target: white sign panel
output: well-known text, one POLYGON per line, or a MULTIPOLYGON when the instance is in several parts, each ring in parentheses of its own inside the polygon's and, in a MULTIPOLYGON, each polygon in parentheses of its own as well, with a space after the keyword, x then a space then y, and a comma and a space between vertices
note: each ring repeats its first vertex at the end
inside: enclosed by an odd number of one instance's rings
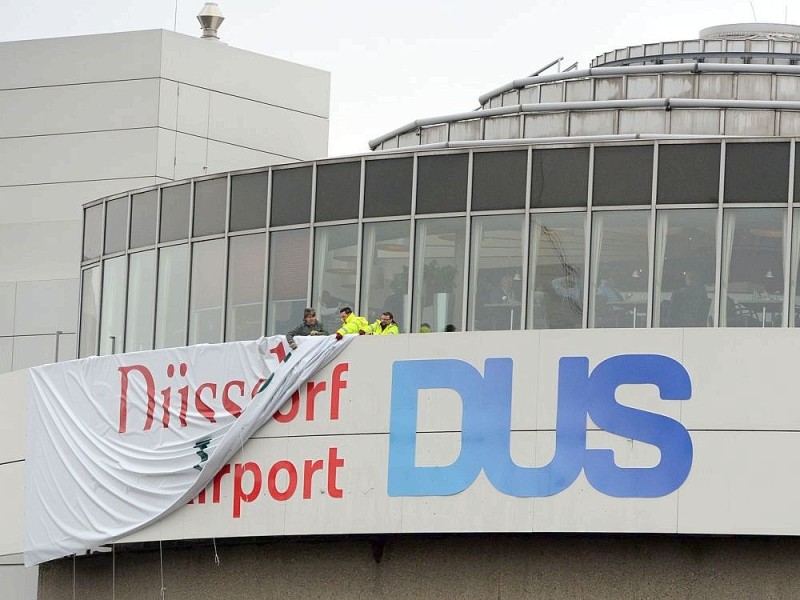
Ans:
POLYGON ((185 504, 206 486, 223 466, 299 387, 342 350, 352 338, 337 342, 333 336, 298 338, 298 349, 290 353, 282 335, 259 340, 90 358, 31 369, 31 395, 28 414, 28 450, 26 464, 24 563, 35 564, 102 545, 143 527, 185 504))

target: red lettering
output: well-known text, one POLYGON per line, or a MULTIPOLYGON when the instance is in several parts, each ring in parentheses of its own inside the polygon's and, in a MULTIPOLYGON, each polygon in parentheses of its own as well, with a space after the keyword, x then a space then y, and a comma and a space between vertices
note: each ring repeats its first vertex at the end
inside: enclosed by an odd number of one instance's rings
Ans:
POLYGON ((253 387, 251 393, 251 401, 260 390, 262 385, 266 380, 265 378, 259 378, 255 385, 253 387))
POLYGON ((292 497, 297 487, 297 470, 291 462, 286 460, 282 460, 275 463, 271 468, 268 475, 268 491, 272 498, 278 501, 285 501, 292 497), (285 490, 282 492, 278 490, 276 482, 277 475, 281 470, 285 470, 288 475, 288 483, 285 490))
POLYGON ((307 383, 307 394, 306 405, 307 407, 306 420, 310 421, 314 420, 315 408, 314 400, 318 393, 325 391, 326 387, 326 382, 315 383, 311 381, 307 383))
POLYGON ((152 375, 149 369, 143 365, 132 365, 128 367, 119 367, 118 370, 121 374, 120 393, 119 428, 119 433, 126 433, 127 429, 127 400, 129 380, 128 374, 133 371, 140 373, 143 376, 146 387, 147 400, 147 420, 145 424, 145 430, 149 429, 152 424, 153 414, 155 407, 155 383, 152 375))
POLYGON ((231 465, 226 463, 214 477, 213 482, 213 486, 212 503, 219 503, 221 496, 221 484, 222 480, 225 475, 230 473, 231 469, 231 465))
POLYGON ((269 352, 276 355, 278 362, 283 363, 286 357, 286 352, 282 342, 279 342, 278 345, 270 349, 269 352))
POLYGON ((327 490, 330 497, 335 498, 342 498, 343 493, 342 489, 336 487, 337 469, 344 466, 345 463, 344 459, 338 459, 338 448, 333 447, 329 448, 328 457, 327 490))
POLYGON ((241 415, 242 409, 241 407, 230 399, 229 392, 232 387, 238 387, 240 391, 240 394, 243 398, 245 394, 245 385, 244 381, 238 380, 228 381, 223 390, 223 396, 222 400, 223 406, 230 414, 237 418, 241 415))
MULTIPOLYGON (((179 389, 179 394, 181 401, 181 407, 179 415, 180 423, 181 427, 187 427, 187 421, 186 417, 188 409, 189 386, 187 385, 179 389)), ((180 376, 185 377, 187 370, 187 365, 184 363, 180 363, 180 376)))
POLYGON ((249 503, 256 499, 261 492, 262 482, 262 473, 257 463, 252 462, 248 462, 243 465, 238 463, 235 465, 234 480, 233 509, 233 518, 240 518, 242 501, 249 503), (252 486, 249 492, 245 492, 242 486, 242 480, 245 473, 252 473, 253 477, 253 481, 252 486))
POLYGON ((323 469, 323 460, 319 460, 313 461, 309 460, 305 460, 304 465, 303 499, 311 499, 311 483, 313 475, 316 471, 323 469))
POLYGON ((292 395, 291 400, 291 406, 288 413, 281 413, 280 410, 276 411, 273 418, 280 423, 287 423, 292 421, 297 415, 299 411, 299 407, 300 399, 299 392, 295 391, 292 395))
POLYGON ((343 374, 349 371, 349 363, 340 363, 334 368, 332 376, 331 399, 330 416, 331 420, 338 420, 339 416, 340 392, 343 389, 347 388, 347 381, 342 379, 343 374))
POLYGON ((195 396, 195 404, 197 409, 200 414, 212 423, 216 423, 215 414, 213 409, 203 402, 201 398, 202 393, 207 389, 211 390, 212 399, 216 399, 217 384, 208 382, 200 385, 196 391, 195 396))

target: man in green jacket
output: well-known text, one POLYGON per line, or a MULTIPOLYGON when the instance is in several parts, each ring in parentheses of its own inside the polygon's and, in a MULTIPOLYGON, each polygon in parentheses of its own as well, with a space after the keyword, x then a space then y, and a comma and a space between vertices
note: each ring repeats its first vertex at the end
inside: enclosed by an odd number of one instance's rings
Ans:
POLYGON ((379 319, 377 320, 371 325, 371 333, 374 335, 390 335, 399 334, 399 327, 393 319, 393 314, 389 311, 384 311, 379 319))
POLYGON ((303 323, 290 331, 286 334, 287 342, 292 350, 297 350, 297 345, 293 338, 296 336, 323 335, 329 335, 322 323, 317 320, 315 309, 311 308, 304 309, 304 316, 303 323))
POLYGON ((351 307, 344 307, 340 309, 340 316, 342 321, 342 325, 336 333, 337 340, 341 340, 344 335, 351 334, 365 335, 369 331, 370 326, 366 318, 353 314, 351 307))

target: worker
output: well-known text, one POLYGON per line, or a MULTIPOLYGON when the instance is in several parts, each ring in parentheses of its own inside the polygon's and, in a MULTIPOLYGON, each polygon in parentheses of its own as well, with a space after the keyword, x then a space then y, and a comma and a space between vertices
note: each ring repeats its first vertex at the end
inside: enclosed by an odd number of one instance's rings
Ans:
POLYGON ((317 320, 315 308, 305 308, 304 313, 303 322, 298 326, 290 331, 286 334, 287 342, 292 350, 297 350, 297 345, 293 337, 300 336, 329 335, 321 322, 317 320))
POLYGON ((350 307, 344 307, 340 309, 340 317, 342 322, 342 326, 335 334, 337 340, 341 340, 345 334, 354 334, 364 335, 370 330, 370 326, 366 318, 355 315, 350 307))
POLYGON ((392 312, 386 311, 381 314, 380 319, 376 320, 371 326, 371 333, 374 335, 390 335, 399 334, 399 328, 394 320, 392 312))

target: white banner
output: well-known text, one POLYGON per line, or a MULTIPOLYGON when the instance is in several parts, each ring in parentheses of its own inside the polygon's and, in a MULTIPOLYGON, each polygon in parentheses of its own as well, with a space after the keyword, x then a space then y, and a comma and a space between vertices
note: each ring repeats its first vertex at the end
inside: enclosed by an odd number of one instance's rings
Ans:
POLYGON ((26 565, 38 564, 105 544, 138 530, 180 508, 197 495, 242 446, 287 401, 295 390, 343 350, 352 337, 337 342, 333 336, 296 338, 299 347, 291 353, 282 335, 254 341, 207 345, 90 358, 31 368, 31 394, 28 408, 24 552, 26 565))

